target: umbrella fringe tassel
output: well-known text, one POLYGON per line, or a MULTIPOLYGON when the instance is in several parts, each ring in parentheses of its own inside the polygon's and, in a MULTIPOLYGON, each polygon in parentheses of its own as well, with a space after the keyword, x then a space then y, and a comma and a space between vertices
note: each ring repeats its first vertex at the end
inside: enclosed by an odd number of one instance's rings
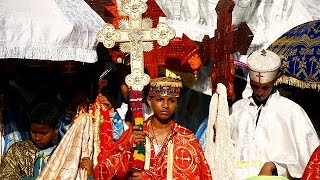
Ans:
POLYGON ((288 77, 290 76, 281 75, 283 76, 279 77, 275 84, 275 85, 282 84, 287 84, 291 86, 297 87, 303 89, 307 88, 310 89, 315 89, 320 90, 320 83, 318 82, 309 82, 300 80, 293 77, 288 77))

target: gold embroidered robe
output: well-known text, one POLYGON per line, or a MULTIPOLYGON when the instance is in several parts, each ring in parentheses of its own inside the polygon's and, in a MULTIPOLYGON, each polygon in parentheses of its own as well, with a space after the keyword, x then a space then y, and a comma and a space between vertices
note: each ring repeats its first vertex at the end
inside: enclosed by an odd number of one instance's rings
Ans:
POLYGON ((26 141, 22 141, 12 144, 4 156, 2 161, 0 165, 0 179, 11 180, 17 180, 24 177, 33 177, 34 168, 34 164, 37 158, 37 154, 36 156, 38 150, 29 139, 26 141))

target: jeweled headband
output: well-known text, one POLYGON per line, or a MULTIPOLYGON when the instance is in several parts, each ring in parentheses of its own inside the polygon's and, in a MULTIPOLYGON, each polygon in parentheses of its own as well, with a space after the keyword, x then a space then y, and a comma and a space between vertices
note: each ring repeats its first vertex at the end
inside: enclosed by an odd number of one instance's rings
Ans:
POLYGON ((182 88, 182 84, 181 81, 171 78, 163 77, 159 77, 161 78, 152 79, 150 82, 150 88, 148 96, 152 96, 151 97, 158 95, 163 96, 170 96, 179 97, 180 95, 180 89, 182 88))

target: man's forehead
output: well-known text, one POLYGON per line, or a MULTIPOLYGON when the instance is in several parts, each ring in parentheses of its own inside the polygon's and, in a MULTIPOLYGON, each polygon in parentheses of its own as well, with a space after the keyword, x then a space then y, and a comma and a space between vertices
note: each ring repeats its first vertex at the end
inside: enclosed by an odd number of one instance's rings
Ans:
POLYGON ((263 83, 257 82, 256 82, 252 80, 250 80, 251 85, 259 86, 260 87, 269 86, 273 86, 274 84, 273 80, 272 82, 263 83))
POLYGON ((47 130, 53 129, 47 124, 41 124, 35 123, 31 123, 30 129, 35 130, 37 130, 38 132, 49 131, 47 130))

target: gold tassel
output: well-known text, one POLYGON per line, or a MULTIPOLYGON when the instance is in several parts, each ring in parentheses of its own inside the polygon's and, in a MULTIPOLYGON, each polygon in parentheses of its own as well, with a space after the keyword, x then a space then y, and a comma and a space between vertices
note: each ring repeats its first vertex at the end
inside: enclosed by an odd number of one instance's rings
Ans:
POLYGON ((296 78, 283 75, 282 76, 278 78, 275 84, 275 85, 282 84, 287 84, 291 86, 293 86, 304 89, 306 88, 311 89, 315 89, 320 90, 320 83, 318 82, 308 82, 297 79, 296 78))

